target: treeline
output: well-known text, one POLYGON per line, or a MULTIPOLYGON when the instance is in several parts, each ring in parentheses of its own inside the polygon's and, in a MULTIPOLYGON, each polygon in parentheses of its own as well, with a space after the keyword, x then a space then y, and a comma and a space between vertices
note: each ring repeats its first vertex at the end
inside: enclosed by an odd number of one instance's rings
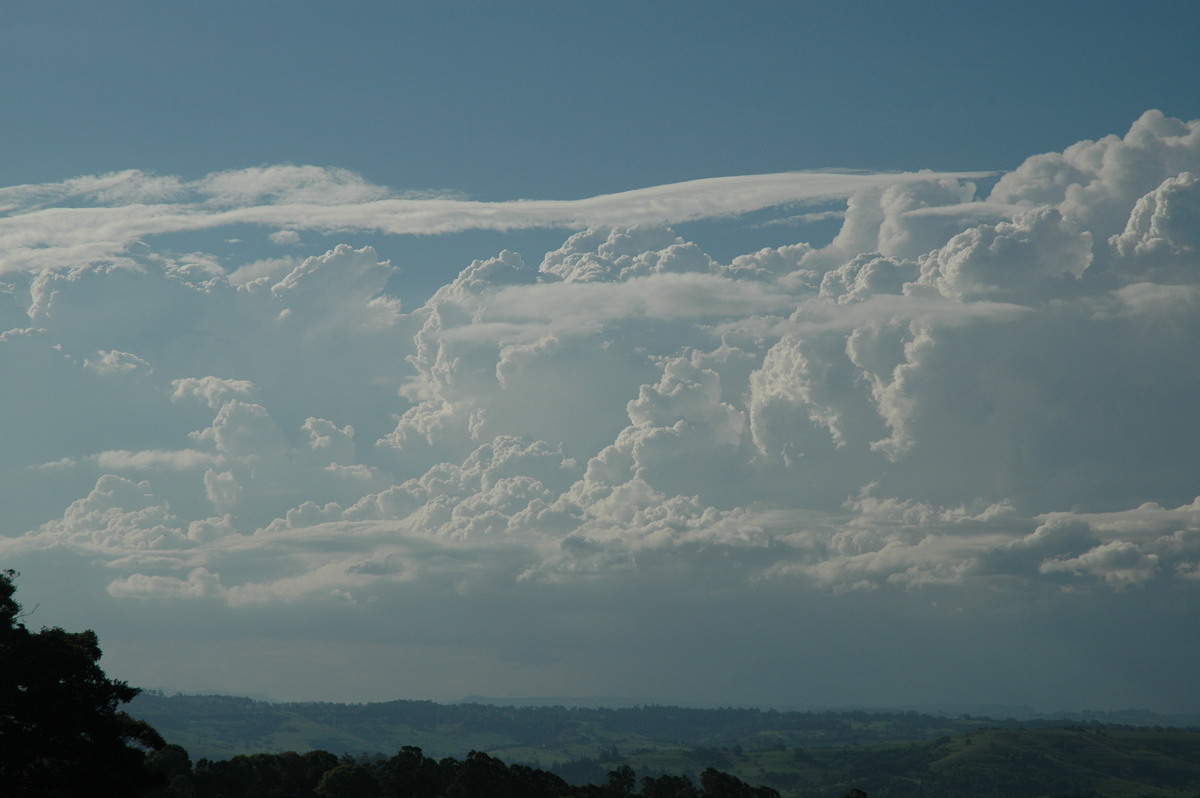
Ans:
POLYGON ((574 786, 551 772, 518 764, 509 765, 485 753, 473 751, 461 760, 450 757, 437 760, 426 756, 419 747, 405 746, 394 757, 363 760, 318 750, 300 754, 294 752, 242 755, 219 761, 199 760, 193 765, 185 749, 172 744, 150 754, 145 763, 161 784, 148 794, 154 798, 628 798, 780 798, 778 791, 766 786, 752 787, 734 776, 709 767, 695 784, 687 775, 646 776, 639 781, 631 768, 625 765, 608 772, 605 784, 574 786))

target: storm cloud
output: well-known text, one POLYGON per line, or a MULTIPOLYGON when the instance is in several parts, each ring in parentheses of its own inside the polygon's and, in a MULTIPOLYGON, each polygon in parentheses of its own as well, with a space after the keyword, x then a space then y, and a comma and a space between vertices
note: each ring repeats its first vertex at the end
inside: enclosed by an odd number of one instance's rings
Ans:
POLYGON ((820 705, 986 700, 1073 706, 1196 707, 1200 694, 1178 663, 1194 660, 1200 577, 1200 350, 1200 125, 1148 111, 1126 132, 1032 157, 1009 173, 789 173, 695 181, 573 201, 475 202, 461 197, 404 195, 343 170, 278 165, 187 180, 130 172, 0 189, 0 478, 0 561, 28 574, 30 593, 55 573, 73 579, 124 678, 143 684, 357 700, 490 694, 646 695, 667 700, 820 705), (532 228, 562 230, 561 247, 480 258, 409 308, 403 273, 376 238, 532 228), (748 251, 722 262, 674 228, 831 206, 844 215, 836 237, 748 251), (248 262, 177 245, 176 234, 244 235, 249 228, 279 255, 248 262), (280 674, 277 664, 303 650, 307 666, 280 674), (316 233, 346 242, 305 253, 316 233))

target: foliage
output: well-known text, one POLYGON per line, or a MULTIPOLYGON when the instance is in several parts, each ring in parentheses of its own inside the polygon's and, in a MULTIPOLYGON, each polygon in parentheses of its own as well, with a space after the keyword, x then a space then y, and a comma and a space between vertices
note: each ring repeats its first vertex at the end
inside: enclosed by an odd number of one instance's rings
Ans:
MULTIPOLYGON (((603 785, 572 785, 548 771, 519 764, 507 764, 483 752, 473 751, 461 760, 450 757, 435 761, 414 746, 406 746, 391 758, 359 760, 322 751, 299 755, 293 752, 239 756, 220 762, 198 761, 193 772, 176 773, 170 787, 160 789, 157 796, 196 798, 378 798, 383 795, 411 798, 634 798, 779 798, 778 792, 766 787, 751 788, 737 778, 709 769, 697 788, 688 776, 666 775, 643 778, 641 790, 635 792, 636 774, 628 766, 611 771, 603 785)), ((174 752, 170 758, 175 767, 187 761, 187 756, 174 752)))
MULTIPOLYGON (((798 758, 791 750, 745 751, 736 774, 709 767, 702 771, 666 772, 641 766, 641 755, 631 751, 627 761, 591 783, 571 784, 553 772, 522 764, 509 764, 477 750, 462 758, 434 759, 408 745, 393 756, 336 757, 328 752, 259 754, 218 762, 200 760, 187 780, 175 773, 175 791, 158 794, 191 798, 300 797, 370 795, 421 798, 467 798, 474 796, 536 798, 762 798, 817 798, 881 796, 960 797, 967 796, 1161 796, 1165 798, 1191 798, 1200 793, 1200 733, 1179 731, 1117 730, 1076 727, 1030 730, 993 729, 914 743, 815 749, 798 758)), ((187 755, 176 753, 170 760, 186 769, 187 755)), ((686 768, 690 752, 680 752, 679 762, 686 768)))
POLYGON ((137 796, 156 783, 158 774, 146 767, 146 750, 161 748, 165 742, 150 725, 117 709, 137 696, 138 689, 107 677, 99 665, 101 654, 96 634, 90 630, 73 633, 54 627, 32 632, 26 628, 20 606, 14 598, 16 572, 0 571, 0 784, 6 796, 64 796, 93 794, 94 785, 103 784, 115 794, 137 796))
POLYGON ((377 798, 380 794, 380 786, 371 767, 347 762, 325 772, 315 790, 316 794, 325 798, 377 798))

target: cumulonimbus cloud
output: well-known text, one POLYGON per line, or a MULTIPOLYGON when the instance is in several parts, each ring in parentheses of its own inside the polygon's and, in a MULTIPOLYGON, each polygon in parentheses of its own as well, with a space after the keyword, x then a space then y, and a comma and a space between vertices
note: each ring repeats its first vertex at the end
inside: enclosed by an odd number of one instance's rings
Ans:
MULTIPOLYGON (((980 200, 966 181, 978 173, 796 173, 711 179, 571 201, 475 202, 452 196, 400 196, 344 171, 288 166, 229 172, 192 182, 131 173, 2 190, 0 318, 0 496, 10 513, 0 558, 78 555, 105 566, 106 601, 157 599, 284 613, 294 604, 367 613, 408 601, 431 607, 485 605, 516 618, 536 594, 551 614, 572 602, 588 611, 627 595, 695 602, 831 599, 870 606, 874 594, 963 608, 980 596, 1013 611, 1097 595, 1144 613, 1200 586, 1195 355, 1200 333, 1200 267, 1192 221, 1200 165, 1200 125, 1146 115, 1129 132, 1029 160, 980 200), (236 222, 274 229, 428 234, 541 226, 571 231, 556 250, 521 254, 506 250, 470 263, 420 305, 405 309, 393 292, 405 277, 372 247, 349 247, 226 268, 200 253, 186 261, 155 247, 155 233, 221 229, 236 222), (848 196, 842 229, 832 242, 763 247, 722 261, 667 225, 848 196)), ((651 600, 632 622, 650 638, 672 619, 651 600)), ((409 632, 421 621, 386 608, 379 617, 409 632)), ((442 628, 486 631, 465 609, 442 628)))

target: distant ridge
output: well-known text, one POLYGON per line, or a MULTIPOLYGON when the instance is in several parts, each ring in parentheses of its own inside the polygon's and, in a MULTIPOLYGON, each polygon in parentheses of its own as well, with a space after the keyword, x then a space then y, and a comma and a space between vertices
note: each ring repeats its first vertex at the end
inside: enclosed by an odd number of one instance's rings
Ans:
MULTIPOLYGON (((673 707, 689 709, 756 709, 764 711, 793 712, 859 712, 882 713, 911 712, 936 716, 955 717, 963 715, 1000 719, 1047 718, 1082 718, 1096 713, 1040 713, 1030 706, 977 703, 886 706, 872 705, 830 705, 684 701, 654 697, 602 696, 534 696, 500 697, 480 695, 470 695, 449 703, 453 705, 470 704, 516 707, 567 707, 620 709, 638 707, 673 707)), ((1121 713, 1147 714, 1149 710, 1121 710, 1121 713)))
POLYGON ((535 708, 549 707, 622 709, 640 707, 695 709, 755 709, 763 711, 833 713, 860 712, 883 714, 912 712, 923 715, 952 718, 967 716, 975 719, 1049 721, 1074 721, 1142 727, 1200 727, 1200 713, 1163 713, 1145 709, 1131 708, 1115 710, 1074 710, 1040 711, 1030 706, 983 703, 956 703, 889 706, 867 705, 781 705, 743 704, 735 702, 693 702, 647 697, 595 696, 537 696, 503 697, 470 695, 448 703, 452 705, 477 704, 500 707, 535 708))
POLYGON ((449 703, 453 705, 470 704, 481 704, 502 707, 565 707, 619 709, 655 706, 697 709, 740 708, 767 708, 733 703, 699 702, 683 702, 658 698, 638 697, 590 696, 586 697, 574 696, 534 696, 502 698, 478 695, 471 695, 449 703))
POLYGON ((948 705, 926 708, 788 710, 735 707, 685 707, 643 698, 558 696, 507 698, 470 696, 456 703, 409 700, 356 704, 325 702, 270 703, 245 697, 168 695, 148 690, 129 704, 129 713, 151 723, 169 741, 182 745, 195 757, 220 758, 263 751, 391 752, 412 744, 438 756, 461 756, 474 748, 517 761, 565 761, 598 756, 615 746, 621 750, 743 747, 748 750, 783 747, 793 749, 927 740, 990 729, 1102 728, 1199 729, 1200 715, 1163 715, 1145 710, 1063 712, 1017 716, 1009 708, 990 705, 948 705), (1000 716, 979 713, 984 709, 1004 709, 1000 716))

